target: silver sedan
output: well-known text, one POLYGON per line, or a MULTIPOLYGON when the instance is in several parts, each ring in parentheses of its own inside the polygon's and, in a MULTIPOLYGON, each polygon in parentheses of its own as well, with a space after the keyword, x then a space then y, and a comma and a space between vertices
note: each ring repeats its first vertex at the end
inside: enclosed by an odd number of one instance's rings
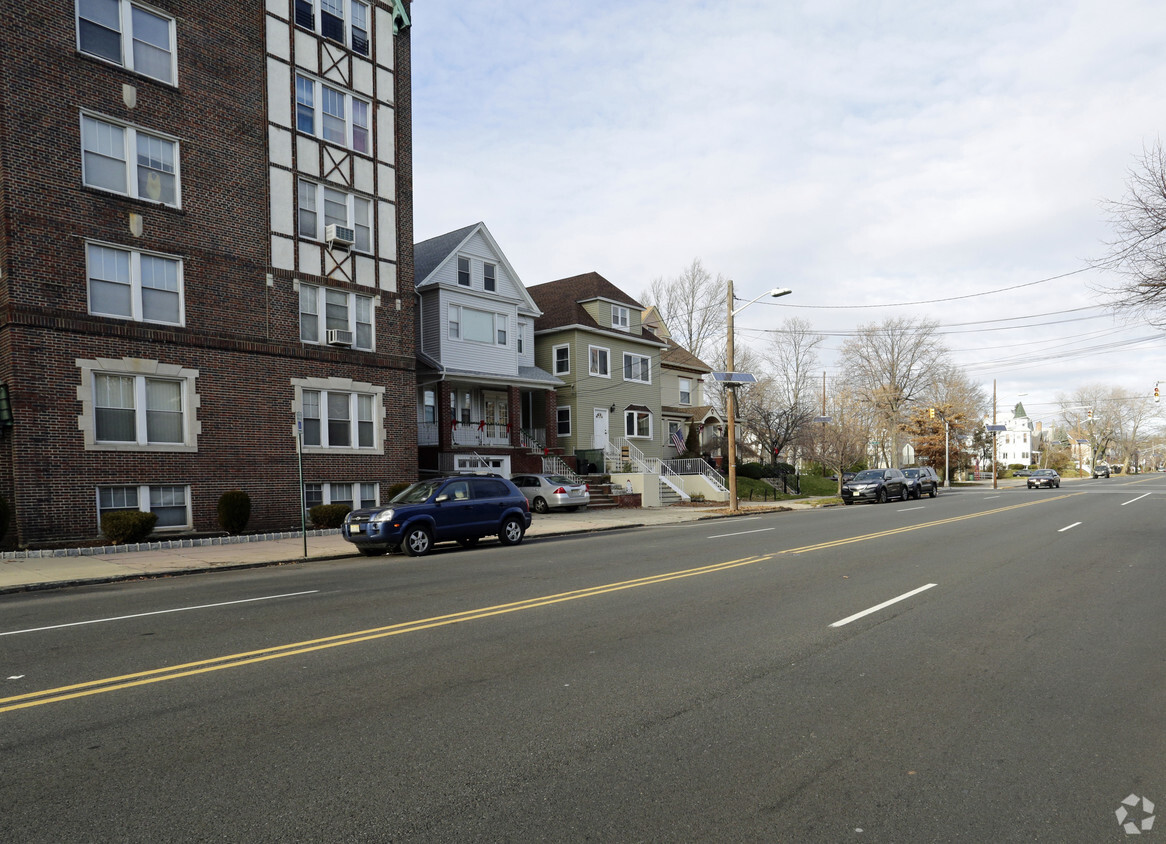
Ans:
POLYGON ((589 489, 586 483, 577 483, 562 475, 536 474, 513 474, 511 480, 531 503, 531 510, 542 515, 552 509, 561 509, 573 511, 590 503, 589 489))

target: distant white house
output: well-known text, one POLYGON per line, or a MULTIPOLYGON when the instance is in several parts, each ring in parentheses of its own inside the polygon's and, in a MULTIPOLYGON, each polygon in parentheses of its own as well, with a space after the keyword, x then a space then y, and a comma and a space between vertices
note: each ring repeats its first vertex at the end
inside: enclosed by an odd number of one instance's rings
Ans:
POLYGON ((997 434, 996 454, 998 462, 1006 466, 1012 464, 1031 465, 1034 433, 1034 423, 1027 415, 1022 403, 1017 403, 1010 417, 999 423, 1006 425, 1006 430, 997 434))

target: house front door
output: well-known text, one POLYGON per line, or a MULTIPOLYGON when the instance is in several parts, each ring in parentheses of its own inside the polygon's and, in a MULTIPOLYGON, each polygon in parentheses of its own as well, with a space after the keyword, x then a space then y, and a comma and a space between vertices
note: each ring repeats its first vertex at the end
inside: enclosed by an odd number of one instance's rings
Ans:
POLYGON ((605 449, 609 441, 609 410, 602 408, 595 408, 594 413, 594 419, 592 449, 605 449))

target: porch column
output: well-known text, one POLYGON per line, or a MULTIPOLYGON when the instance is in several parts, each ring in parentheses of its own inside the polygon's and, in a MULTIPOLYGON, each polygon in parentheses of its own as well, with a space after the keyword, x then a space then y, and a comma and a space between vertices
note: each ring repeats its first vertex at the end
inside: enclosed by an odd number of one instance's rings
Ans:
POLYGON ((439 383, 437 399, 437 418, 439 433, 439 451, 444 453, 453 451, 451 423, 453 418, 451 414, 450 404, 451 388, 449 382, 443 381, 439 383))
POLYGON ((507 386, 508 418, 510 424, 509 443, 511 448, 518 448, 521 444, 521 392, 519 388, 514 386, 507 386))
MULTIPOLYGON (((545 415, 546 445, 548 449, 559 449, 557 426, 557 392, 554 390, 544 390, 545 402, 545 415)), ((575 424, 574 419, 571 424, 575 424)))

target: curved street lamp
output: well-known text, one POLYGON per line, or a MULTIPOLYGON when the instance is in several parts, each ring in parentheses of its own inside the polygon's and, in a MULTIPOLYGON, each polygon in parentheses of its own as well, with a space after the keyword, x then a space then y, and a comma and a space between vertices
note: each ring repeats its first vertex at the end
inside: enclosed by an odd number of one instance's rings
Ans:
MULTIPOLYGON (((736 385, 731 382, 726 382, 727 393, 726 397, 727 423, 727 446, 729 501, 729 509, 730 513, 738 511, 738 501, 736 485, 736 450, 735 427, 736 401, 735 393, 736 385)), ((763 298, 768 297, 775 298, 791 294, 793 290, 786 288, 773 288, 734 310, 734 282, 730 279, 727 283, 727 331, 726 370, 731 373, 734 371, 734 316, 741 311, 763 298)))

